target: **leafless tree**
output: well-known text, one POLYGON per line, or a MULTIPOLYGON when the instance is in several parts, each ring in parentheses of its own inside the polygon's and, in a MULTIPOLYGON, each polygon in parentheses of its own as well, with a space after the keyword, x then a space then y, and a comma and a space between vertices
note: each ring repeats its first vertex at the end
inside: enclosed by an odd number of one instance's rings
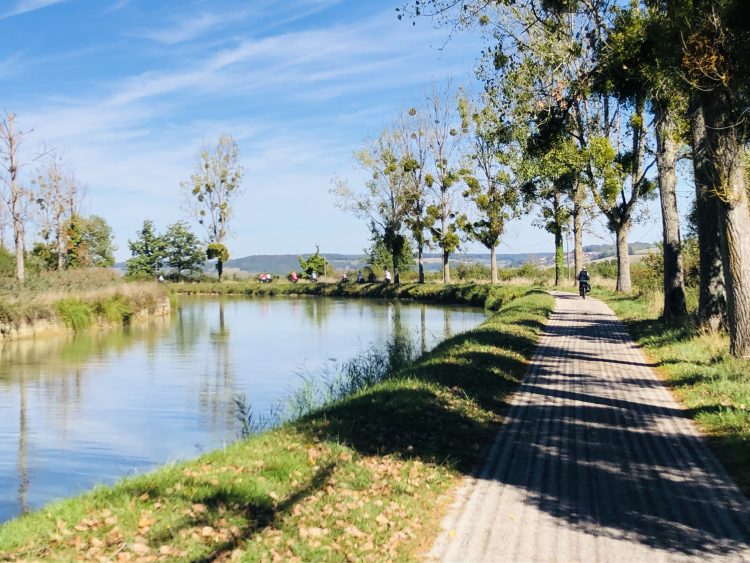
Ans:
POLYGON ((30 201, 30 191, 21 185, 19 177, 19 170, 28 163, 19 162, 19 148, 25 138, 31 131, 22 131, 16 128, 16 114, 5 112, 0 123, 0 158, 3 162, 3 171, 8 174, 5 179, 8 184, 7 201, 10 212, 13 231, 16 262, 16 280, 23 283, 25 277, 24 260, 24 246, 25 226, 28 216, 30 201))

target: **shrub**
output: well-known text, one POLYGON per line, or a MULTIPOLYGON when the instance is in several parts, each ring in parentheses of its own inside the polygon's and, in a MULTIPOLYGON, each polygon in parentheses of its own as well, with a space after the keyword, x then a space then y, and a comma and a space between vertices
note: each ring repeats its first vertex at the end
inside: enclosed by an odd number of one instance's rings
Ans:
POLYGON ((64 323, 76 332, 91 326, 95 316, 92 306, 78 299, 70 298, 57 302, 55 306, 64 323))

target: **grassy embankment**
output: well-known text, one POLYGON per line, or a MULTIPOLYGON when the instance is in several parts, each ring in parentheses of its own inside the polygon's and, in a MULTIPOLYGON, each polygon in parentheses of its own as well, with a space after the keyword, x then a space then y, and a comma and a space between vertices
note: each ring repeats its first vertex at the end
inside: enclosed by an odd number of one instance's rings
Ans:
MULTIPOLYGON (((493 288, 490 296, 499 310, 480 327, 447 340, 431 352, 377 384, 302 418, 191 461, 171 466, 51 506, 0 526, 0 551, 7 558, 65 560, 82 559, 179 560, 322 561, 414 560, 420 557, 438 532, 440 515, 447 502, 447 489, 476 464, 498 427, 507 396, 521 378, 553 304, 551 296, 539 291, 493 288)), ((456 295, 474 295, 467 287, 456 295)))
POLYGON ((661 300, 648 294, 641 296, 622 296, 610 293, 595 295, 604 299, 627 326, 630 333, 657 367, 657 371, 686 407, 689 416, 695 420, 706 434, 712 448, 746 495, 750 495, 750 377, 750 361, 733 358, 728 354, 728 338, 724 335, 701 331, 691 326, 670 326, 659 319, 661 300))
POLYGON ((423 284, 414 283, 402 284, 368 283, 362 284, 312 283, 302 282, 294 284, 285 282, 268 284, 263 284, 256 282, 226 282, 222 283, 185 283, 171 284, 170 287, 174 293, 195 294, 261 296, 278 296, 291 295, 312 296, 411 299, 438 303, 480 306, 495 312, 504 302, 527 291, 521 286, 494 286, 471 283, 451 285, 433 283, 423 284))
POLYGON ((0 284, 0 325, 4 330, 47 322, 59 322, 76 331, 84 329, 95 324, 127 324, 134 315, 154 312, 169 294, 167 288, 153 282, 135 283, 126 283, 115 273, 107 269, 81 271, 47 272, 35 276, 22 286, 11 283, 0 284))

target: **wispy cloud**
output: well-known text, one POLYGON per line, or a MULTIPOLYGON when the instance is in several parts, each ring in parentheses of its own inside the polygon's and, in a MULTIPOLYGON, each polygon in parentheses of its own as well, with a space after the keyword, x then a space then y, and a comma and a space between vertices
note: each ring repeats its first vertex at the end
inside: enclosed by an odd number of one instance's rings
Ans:
POLYGON ((232 12, 223 14, 211 13, 204 13, 176 21, 165 28, 136 30, 133 35, 155 41, 162 44, 171 45, 193 40, 213 30, 218 29, 227 23, 240 21, 246 17, 247 12, 232 12))
POLYGON ((37 10, 56 4, 65 2, 68 0, 19 0, 14 7, 7 11, 0 13, 0 20, 37 10))

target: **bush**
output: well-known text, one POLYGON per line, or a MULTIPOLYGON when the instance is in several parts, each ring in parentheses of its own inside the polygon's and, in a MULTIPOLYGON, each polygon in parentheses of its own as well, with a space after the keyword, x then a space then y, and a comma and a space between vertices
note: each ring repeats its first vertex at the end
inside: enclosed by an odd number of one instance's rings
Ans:
POLYGON ((488 266, 480 263, 472 262, 457 262, 455 269, 455 275, 459 281, 478 280, 489 280, 491 277, 491 268, 488 266))
POLYGON ((92 323, 95 316, 92 306, 81 301, 80 299, 71 298, 58 301, 55 306, 60 316, 66 325, 71 328, 76 332, 89 327, 92 323))

